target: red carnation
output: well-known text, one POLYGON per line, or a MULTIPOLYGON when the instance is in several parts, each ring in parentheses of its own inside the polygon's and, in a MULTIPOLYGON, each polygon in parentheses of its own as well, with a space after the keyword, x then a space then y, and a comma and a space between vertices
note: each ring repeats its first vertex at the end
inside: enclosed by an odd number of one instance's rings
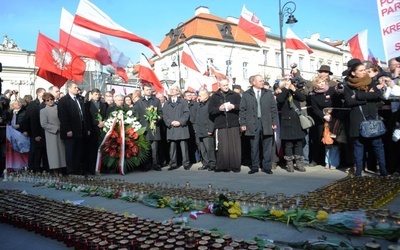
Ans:
POLYGON ((136 145, 135 144, 132 148, 132 150, 133 156, 137 156, 137 155, 139 152, 139 147, 136 145))
POLYGON ((114 157, 116 154, 116 150, 110 150, 109 153, 110 157, 114 157))
POLYGON ((135 132, 135 134, 134 132, 132 136, 134 140, 137 140, 139 136, 138 133, 135 132))

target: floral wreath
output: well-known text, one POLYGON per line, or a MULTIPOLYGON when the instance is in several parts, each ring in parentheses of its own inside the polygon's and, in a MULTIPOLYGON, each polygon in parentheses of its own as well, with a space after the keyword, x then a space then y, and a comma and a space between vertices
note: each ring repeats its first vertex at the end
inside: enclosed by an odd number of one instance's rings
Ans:
POLYGON ((126 171, 130 171, 145 161, 149 154, 150 143, 146 140, 144 135, 146 128, 142 126, 135 116, 130 108, 126 107, 117 107, 115 111, 113 111, 105 121, 102 132, 103 138, 101 145, 99 146, 96 167, 96 171, 100 173, 102 165, 108 169, 115 169, 124 175, 126 171))

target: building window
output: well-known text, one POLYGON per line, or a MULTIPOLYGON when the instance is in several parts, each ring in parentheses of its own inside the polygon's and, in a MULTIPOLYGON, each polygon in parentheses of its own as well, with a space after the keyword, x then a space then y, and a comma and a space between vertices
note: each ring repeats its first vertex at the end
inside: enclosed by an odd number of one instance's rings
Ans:
POLYGON ((303 70, 304 66, 304 57, 299 57, 299 65, 298 66, 299 70, 303 70))
POLYGON ((275 62, 277 67, 281 67, 281 54, 278 52, 276 52, 275 55, 275 62))
POLYGON ((310 60, 310 71, 314 71, 315 69, 315 59, 313 58, 311 59, 310 60))
POLYGON ((248 62, 243 62, 243 78, 246 78, 244 79, 248 78, 248 62))
POLYGON ((208 62, 207 65, 207 71, 210 76, 214 76, 213 75, 209 67, 209 64, 212 64, 213 66, 213 58, 208 58, 207 61, 208 62))
POLYGON ((290 66, 292 62, 291 61, 292 55, 287 55, 286 58, 286 68, 290 68, 290 66))
POLYGON ((231 60, 227 60, 226 63, 226 76, 228 77, 232 77, 232 65, 231 67, 232 62, 231 60))
POLYGON ((319 69, 323 63, 323 60, 319 60, 318 62, 317 69, 319 69))
POLYGON ((268 55, 269 51, 267 50, 263 50, 264 62, 264 64, 262 65, 267 66, 268 64, 268 55))

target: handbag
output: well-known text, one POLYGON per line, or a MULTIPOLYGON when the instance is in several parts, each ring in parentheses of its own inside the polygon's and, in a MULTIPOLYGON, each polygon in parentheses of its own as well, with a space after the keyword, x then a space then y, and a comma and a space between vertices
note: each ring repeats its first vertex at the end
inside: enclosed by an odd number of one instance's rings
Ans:
POLYGON ((289 101, 290 105, 290 107, 294 109, 295 111, 299 116, 300 123, 303 130, 307 129, 313 126, 315 123, 312 117, 307 115, 305 115, 295 106, 293 102, 289 101))
POLYGON ((307 115, 308 116, 301 114, 299 116, 301 126, 303 130, 307 129, 313 126, 315 123, 312 117, 307 115))
POLYGON ((360 135, 365 138, 366 138, 378 137, 386 133, 387 130, 382 120, 378 119, 369 119, 367 120, 365 116, 361 107, 360 105, 359 107, 364 120, 360 124, 359 131, 360 129, 360 135))
POLYGON ((329 128, 329 124, 326 122, 324 125, 323 138, 321 140, 323 144, 328 145, 332 145, 334 142, 333 137, 332 139, 331 133, 329 128))

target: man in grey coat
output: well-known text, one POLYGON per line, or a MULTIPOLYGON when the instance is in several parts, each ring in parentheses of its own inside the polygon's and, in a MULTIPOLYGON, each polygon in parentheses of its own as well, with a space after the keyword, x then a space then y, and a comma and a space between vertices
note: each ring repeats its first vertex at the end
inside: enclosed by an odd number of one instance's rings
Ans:
POLYGON ((174 85, 169 88, 170 95, 170 99, 164 104, 163 109, 163 118, 165 123, 167 127, 167 139, 170 144, 170 168, 167 170, 174 170, 178 168, 177 163, 177 159, 176 144, 179 143, 181 148, 182 156, 182 164, 185 170, 189 170, 191 166, 189 160, 187 140, 189 139, 189 130, 187 124, 189 117, 189 110, 188 105, 186 101, 180 98, 180 91, 179 87, 174 85))
POLYGON ((249 174, 253 174, 259 171, 260 165, 260 142, 262 142, 262 171, 268 174, 272 174, 272 146, 274 131, 276 129, 278 122, 277 108, 276 103, 271 91, 266 90, 264 87, 264 78, 260 75, 253 75, 249 80, 252 87, 243 93, 240 104, 239 121, 241 126, 241 130, 246 133, 244 134, 250 137, 251 149, 251 162, 249 174))

